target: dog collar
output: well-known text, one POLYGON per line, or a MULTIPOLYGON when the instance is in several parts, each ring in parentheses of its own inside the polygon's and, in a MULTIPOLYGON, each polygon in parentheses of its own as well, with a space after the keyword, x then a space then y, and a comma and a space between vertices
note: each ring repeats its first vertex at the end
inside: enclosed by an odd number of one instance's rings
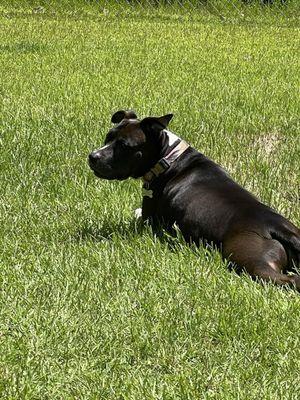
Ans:
POLYGON ((166 171, 170 166, 189 146, 184 140, 180 140, 180 142, 164 157, 158 161, 152 169, 145 174, 142 178, 144 182, 142 192, 144 196, 152 198, 153 196, 153 191, 149 189, 150 185, 154 179, 166 171))

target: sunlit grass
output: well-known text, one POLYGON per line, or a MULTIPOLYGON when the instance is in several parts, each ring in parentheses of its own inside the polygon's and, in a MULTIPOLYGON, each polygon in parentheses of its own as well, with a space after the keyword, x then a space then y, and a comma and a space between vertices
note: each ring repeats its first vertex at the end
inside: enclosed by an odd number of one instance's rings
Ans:
POLYGON ((93 17, 73 18, 58 15, 26 13, 22 16, 1 15, 0 70, 1 215, 0 374, 1 398, 83 399, 297 399, 300 388, 299 372, 299 294, 269 285, 258 285, 245 276, 239 277, 228 271, 218 252, 187 247, 181 238, 157 240, 149 228, 143 229, 133 221, 133 211, 141 202, 140 181, 106 182, 95 179, 85 162, 89 151, 100 145, 110 124, 111 113, 120 108, 133 108, 141 116, 175 113, 171 129, 195 147, 226 167, 234 178, 300 226, 299 187, 300 124, 299 81, 299 29, 214 23, 204 24, 169 19, 93 17))

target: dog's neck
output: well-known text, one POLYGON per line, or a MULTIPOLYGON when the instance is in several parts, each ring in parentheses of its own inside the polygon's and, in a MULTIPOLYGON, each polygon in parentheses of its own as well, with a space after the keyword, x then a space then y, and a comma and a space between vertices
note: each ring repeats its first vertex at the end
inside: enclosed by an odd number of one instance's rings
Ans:
POLYGON ((167 156, 172 150, 182 139, 172 132, 166 129, 165 129, 161 131, 160 137, 160 141, 159 145, 160 149, 158 160, 159 160, 167 156))
POLYGON ((155 165, 146 173, 143 176, 144 188, 148 193, 147 195, 144 190, 144 196, 153 197, 149 195, 149 193, 153 191, 149 190, 150 184, 159 176, 169 169, 171 165, 189 146, 188 144, 173 133, 167 130, 163 130, 161 133, 160 142, 160 149, 161 149, 159 158, 155 165))

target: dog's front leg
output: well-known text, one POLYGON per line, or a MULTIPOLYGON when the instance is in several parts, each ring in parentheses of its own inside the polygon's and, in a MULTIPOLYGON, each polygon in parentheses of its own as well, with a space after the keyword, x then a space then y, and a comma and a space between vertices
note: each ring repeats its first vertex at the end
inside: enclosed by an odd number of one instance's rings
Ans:
POLYGON ((155 214, 155 205, 153 200, 145 196, 143 196, 142 205, 142 207, 134 210, 134 215, 136 220, 141 220, 144 222, 148 221, 151 225, 155 214))
POLYGON ((142 207, 142 221, 147 223, 147 224, 151 226, 153 233, 158 236, 161 236, 163 231, 163 227, 162 222, 159 217, 158 212, 157 213, 158 207, 157 201, 154 197, 143 196, 142 207))
POLYGON ((156 200, 147 196, 143 196, 142 205, 142 217, 143 221, 149 221, 152 226, 152 223, 156 218, 157 211, 156 210, 157 207, 156 200))

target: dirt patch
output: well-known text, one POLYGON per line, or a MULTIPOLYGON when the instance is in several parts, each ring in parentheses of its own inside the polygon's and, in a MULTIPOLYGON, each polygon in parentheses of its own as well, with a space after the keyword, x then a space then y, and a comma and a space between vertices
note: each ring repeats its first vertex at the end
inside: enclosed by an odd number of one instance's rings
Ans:
POLYGON ((265 133, 260 136, 256 139, 255 138, 255 143, 258 148, 259 153, 263 156, 269 157, 272 153, 274 153, 282 141, 283 139, 281 135, 278 133, 275 132, 271 133, 265 133))

